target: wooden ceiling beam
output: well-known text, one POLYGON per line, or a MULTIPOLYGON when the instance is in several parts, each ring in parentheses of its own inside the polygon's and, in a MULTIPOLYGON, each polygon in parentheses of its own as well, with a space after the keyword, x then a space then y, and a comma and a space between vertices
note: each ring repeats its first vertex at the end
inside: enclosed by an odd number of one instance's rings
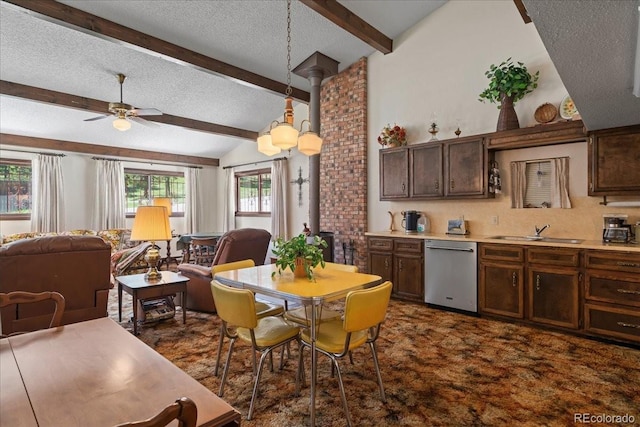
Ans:
POLYGON ((194 156, 172 154, 141 150, 112 147, 94 144, 81 143, 69 141, 25 136, 12 134, 0 133, 0 145, 26 147, 36 149, 45 149, 103 156, 111 156, 121 158, 139 159, 150 162, 154 161, 199 166, 211 166, 215 167, 219 166, 219 159, 194 156))
MULTIPOLYGON (((111 114, 108 110, 108 102, 73 95, 16 83, 0 80, 0 94, 10 96, 66 107, 89 111, 99 114, 111 114)), ((220 135, 240 138, 255 141, 258 136, 258 132, 221 125, 167 114, 157 116, 144 116, 145 120, 186 128, 198 131, 220 135)))
POLYGON ((532 21, 524 4, 522 0, 513 0, 515 5, 517 8, 525 24, 531 23, 532 21))
POLYGON ((342 5, 335 0, 299 0, 304 4, 310 8, 346 31, 352 34, 382 53, 385 54, 391 53, 393 49, 393 40, 384 35, 384 34, 342 5))
MULTIPOLYGON (((114 41, 130 48, 157 56, 181 65, 190 67, 246 85, 281 95, 285 93, 287 85, 196 52, 124 26, 61 3, 51 0, 1 0, 5 3, 11 4, 33 12, 33 16, 80 31, 93 36, 97 36, 110 41, 114 41)), ((293 87, 291 97, 306 103, 310 102, 310 93, 293 87)))

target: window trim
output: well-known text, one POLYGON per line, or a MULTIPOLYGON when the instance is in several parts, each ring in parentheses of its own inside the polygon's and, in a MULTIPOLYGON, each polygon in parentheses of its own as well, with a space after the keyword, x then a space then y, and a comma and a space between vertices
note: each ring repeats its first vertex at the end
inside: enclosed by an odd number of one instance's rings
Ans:
POLYGON ((259 177, 264 174, 271 174, 271 168, 262 168, 253 170, 237 172, 234 174, 235 188, 235 205, 236 209, 234 213, 236 217, 271 217, 271 211, 265 212, 266 211, 251 212, 239 210, 240 202, 239 182, 239 178, 249 176, 258 176, 258 206, 262 206, 262 181, 259 177))
MULTIPOLYGON (((26 159, 16 159, 2 158, 0 160, 0 164, 16 165, 21 166, 27 166, 31 167, 31 191, 33 188, 33 161, 26 159)), ((0 213, 0 220, 5 221, 18 221, 31 220, 31 211, 28 213, 17 213, 13 214, 9 213, 0 213)), ((33 198, 33 193, 29 195, 33 198)))

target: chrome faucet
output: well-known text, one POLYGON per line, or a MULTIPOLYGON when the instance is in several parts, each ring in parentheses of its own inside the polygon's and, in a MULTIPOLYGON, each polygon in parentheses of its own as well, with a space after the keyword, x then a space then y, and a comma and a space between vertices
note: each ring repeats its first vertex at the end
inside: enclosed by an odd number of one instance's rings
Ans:
POLYGON ((548 223, 541 228, 536 227, 538 226, 534 226, 535 230, 535 235, 536 237, 540 237, 541 233, 546 229, 550 227, 550 226, 548 223))

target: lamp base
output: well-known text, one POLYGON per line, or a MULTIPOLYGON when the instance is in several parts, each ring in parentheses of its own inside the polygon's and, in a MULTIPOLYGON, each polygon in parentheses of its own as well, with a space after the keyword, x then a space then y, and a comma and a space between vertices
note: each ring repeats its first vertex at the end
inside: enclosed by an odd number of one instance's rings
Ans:
POLYGON ((158 250, 152 242, 152 246, 146 251, 144 259, 149 264, 149 270, 145 273, 144 277, 145 281, 150 282, 157 282, 162 280, 162 273, 157 270, 157 266, 160 259, 160 255, 158 250))

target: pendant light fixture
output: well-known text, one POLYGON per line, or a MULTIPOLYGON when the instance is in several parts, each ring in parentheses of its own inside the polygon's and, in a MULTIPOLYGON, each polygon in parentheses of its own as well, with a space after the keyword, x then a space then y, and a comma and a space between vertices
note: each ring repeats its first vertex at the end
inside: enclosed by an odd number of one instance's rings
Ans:
POLYGON ((269 131, 257 138, 258 150, 262 153, 270 156, 281 152, 281 150, 290 150, 298 144, 298 150, 309 156, 321 153, 322 140, 316 133, 309 130, 298 137, 302 131, 302 127, 305 122, 309 123, 309 128, 312 126, 308 120, 303 120, 298 131, 294 126, 294 113, 292 104, 293 100, 291 96, 292 91, 291 84, 291 0, 287 0, 287 83, 285 103, 284 117, 282 122, 275 121, 271 123, 269 131))

